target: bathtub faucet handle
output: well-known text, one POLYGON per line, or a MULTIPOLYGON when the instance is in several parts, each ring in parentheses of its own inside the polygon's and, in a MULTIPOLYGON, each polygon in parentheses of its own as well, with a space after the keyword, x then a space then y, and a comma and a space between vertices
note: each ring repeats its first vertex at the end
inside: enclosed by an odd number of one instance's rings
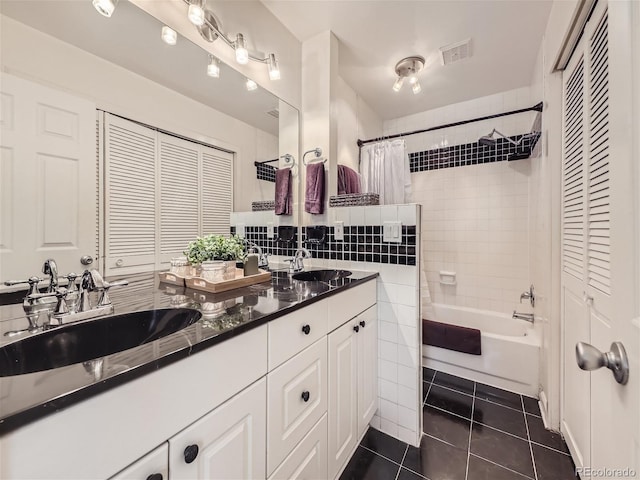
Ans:
POLYGON ((523 292, 520 296, 520 303, 522 303, 523 299, 525 299, 529 300, 532 307, 535 307, 535 301, 534 286, 530 284, 530 290, 528 291, 523 292))

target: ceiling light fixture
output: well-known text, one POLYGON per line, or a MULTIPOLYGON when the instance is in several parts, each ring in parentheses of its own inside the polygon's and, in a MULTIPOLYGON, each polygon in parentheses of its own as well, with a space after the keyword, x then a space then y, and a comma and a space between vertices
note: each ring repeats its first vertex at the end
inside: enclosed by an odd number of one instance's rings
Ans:
POLYGON ((418 73, 423 70, 425 63, 425 59, 420 56, 411 56, 401 60, 395 65, 396 80, 393 86, 393 90, 397 92, 401 90, 405 78, 409 78, 409 82, 412 86, 412 90, 414 94, 420 93, 422 89, 417 76, 418 73))
MULTIPOLYGON (((251 54, 247 48, 245 39, 243 33, 238 33, 233 40, 223 32, 219 27, 220 22, 215 17, 212 11, 205 8, 205 0, 183 0, 184 3, 188 5, 188 15, 189 19, 197 28, 203 38, 210 43, 220 38, 230 47, 235 50, 236 61, 240 64, 244 65, 251 61, 267 64, 270 80, 277 80, 281 78, 281 73, 274 53, 263 56, 262 52, 251 54)), ((94 0, 94 2, 99 1, 114 1, 112 0, 94 0)))
POLYGON ((247 78, 246 83, 246 87, 248 91, 253 91, 257 89, 258 87, 255 81, 251 80, 252 79, 247 78))
POLYGON ((189 0, 188 15, 189 20, 196 26, 200 26, 204 25, 205 21, 205 13, 204 8, 205 4, 205 0, 189 0))
POLYGON ((117 5, 118 0, 93 0, 93 5, 96 10, 102 15, 106 17, 111 17, 117 5))
POLYGON ((207 75, 208 75, 214 78, 219 78, 220 76, 220 72, 219 61, 213 55, 209 55, 209 63, 207 67, 207 75))
POLYGON ((161 37, 164 42, 169 45, 176 45, 177 41, 177 35, 176 31, 165 25, 163 25, 161 33, 161 37))

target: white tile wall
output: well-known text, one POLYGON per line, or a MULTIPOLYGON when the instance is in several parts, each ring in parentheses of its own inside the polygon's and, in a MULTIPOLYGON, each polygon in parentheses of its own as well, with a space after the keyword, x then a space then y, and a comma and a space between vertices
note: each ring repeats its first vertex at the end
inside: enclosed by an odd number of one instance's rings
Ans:
POLYGON ((511 313, 514 308, 520 308, 519 295, 529 286, 529 203, 528 182, 531 159, 515 162, 503 162, 422 172, 412 174, 414 200, 423 205, 422 224, 422 248, 428 285, 433 302, 511 313), (444 270, 456 272, 457 285, 441 285, 439 273, 444 270))
MULTIPOLYGON (((513 162, 503 162, 422 172, 412 174, 412 200, 422 205, 422 232, 421 250, 424 257, 424 270, 432 302, 511 313, 516 307, 519 311, 528 311, 525 305, 519 305, 519 294, 528 289, 530 281, 529 262, 529 181, 532 159, 513 162), (441 285, 439 272, 443 270, 456 272, 457 285, 453 286, 441 285)), ((385 122, 385 134, 393 134, 532 106, 540 101, 529 86, 385 122)), ((412 152, 475 141, 495 128, 507 136, 531 131, 536 112, 529 112, 406 137, 408 151, 412 152)), ((395 300, 406 305, 406 291, 395 291, 395 300)), ((398 215, 403 218, 402 206, 398 215)))
MULTIPOLYGON (((418 446, 421 435, 421 399, 422 376, 419 352, 421 332, 419 288, 419 269, 415 266, 393 265, 375 263, 312 259, 307 264, 312 266, 378 271, 378 317, 379 321, 378 370, 379 408, 372 422, 374 427, 405 442, 418 446)), ((379 225, 384 221, 394 221, 401 220, 404 225, 420 225, 420 207, 416 204, 379 206, 330 208, 328 213, 329 219, 343 221, 345 226, 360 225, 379 225)), ((418 252, 417 264, 421 263, 418 252)), ((420 234, 416 240, 420 245, 420 234)))

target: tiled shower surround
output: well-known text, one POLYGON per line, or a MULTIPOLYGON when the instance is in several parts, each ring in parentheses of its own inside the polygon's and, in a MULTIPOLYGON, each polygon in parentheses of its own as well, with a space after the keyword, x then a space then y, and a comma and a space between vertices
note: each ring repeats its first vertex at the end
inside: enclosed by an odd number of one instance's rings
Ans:
POLYGON ((404 265, 416 265, 416 225, 402 225, 402 243, 383 242, 382 225, 368 225, 366 226, 344 226, 344 240, 335 240, 334 227, 327 227, 326 243, 318 244, 306 242, 306 227, 302 227, 302 238, 303 244, 312 254, 313 258, 332 260, 337 260, 404 265))
MULTIPOLYGON (((281 256, 293 257, 297 248, 298 240, 298 228, 294 226, 294 235, 292 241, 279 241, 274 238, 267 238, 267 226, 245 226, 245 239, 250 242, 254 243, 262 249, 263 253, 281 256)), ((237 227, 231 226, 230 231, 231 235, 235 235, 237 227)))
POLYGON ((519 142, 522 138, 522 143, 517 147, 504 138, 497 138, 495 146, 485 146, 475 142, 417 152, 409 153, 410 169, 412 173, 445 168, 449 168, 504 161, 508 160, 511 155, 522 154, 529 158, 540 137, 539 131, 522 135, 517 135, 509 137, 513 142, 519 142))

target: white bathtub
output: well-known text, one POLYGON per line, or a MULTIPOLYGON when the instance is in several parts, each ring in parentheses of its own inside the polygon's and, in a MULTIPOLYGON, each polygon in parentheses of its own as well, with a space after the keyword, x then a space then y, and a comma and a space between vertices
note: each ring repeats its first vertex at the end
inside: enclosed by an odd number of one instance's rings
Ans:
POLYGON ((427 345, 422 346, 423 364, 430 368, 523 394, 537 397, 539 381, 539 360, 541 341, 541 328, 526 321, 512 319, 511 316, 496 312, 433 303, 435 314, 434 320, 445 323, 479 329, 481 333, 481 344, 482 354, 478 356, 427 345))

